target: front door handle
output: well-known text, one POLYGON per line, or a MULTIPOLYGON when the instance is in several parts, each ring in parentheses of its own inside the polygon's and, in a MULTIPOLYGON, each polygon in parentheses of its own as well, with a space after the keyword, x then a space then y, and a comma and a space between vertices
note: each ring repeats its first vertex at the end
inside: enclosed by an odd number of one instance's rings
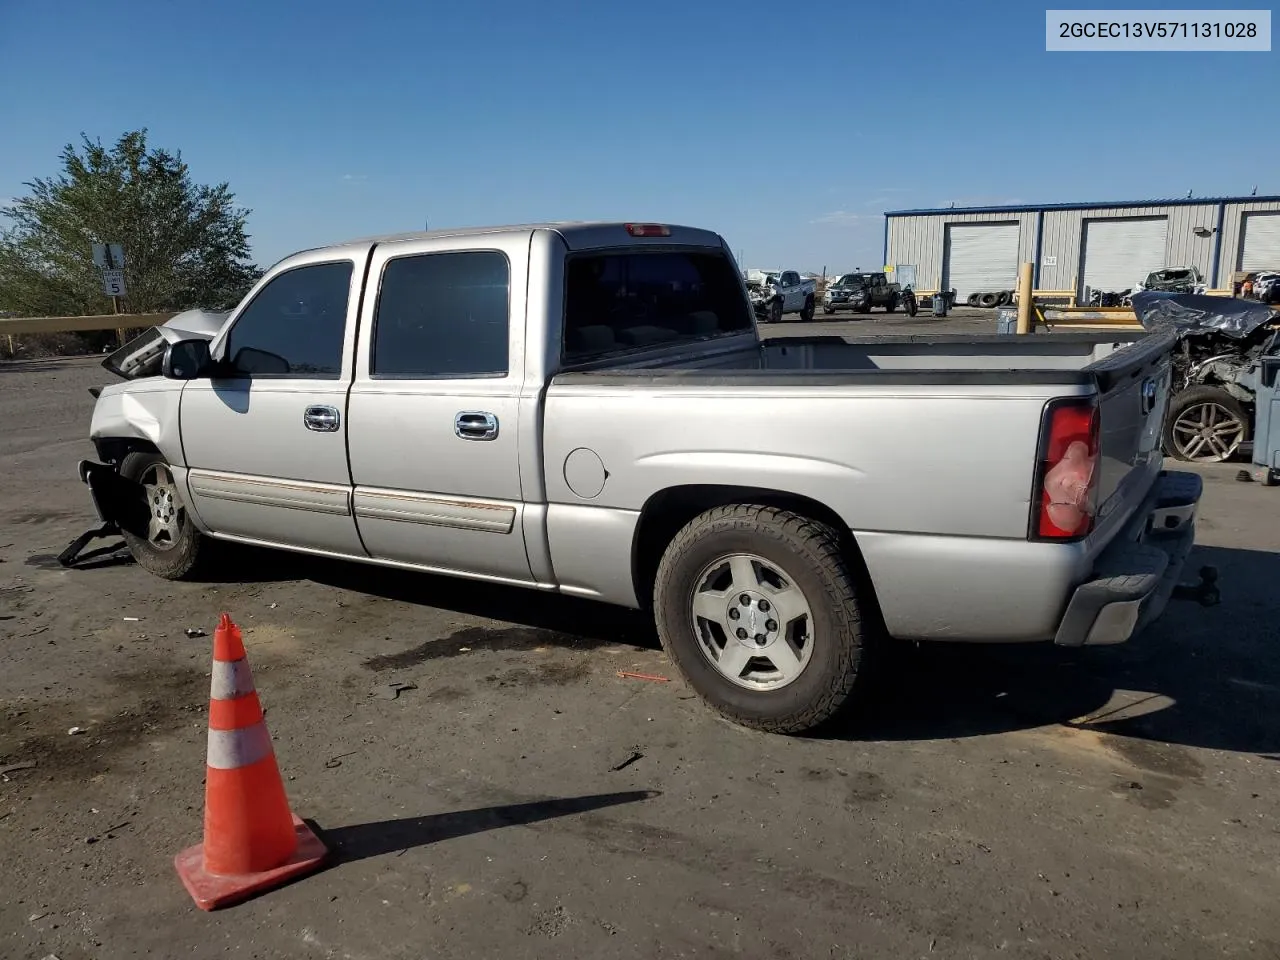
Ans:
POLYGON ((334 432, 338 431, 341 421, 339 412, 335 407, 326 405, 312 405, 305 408, 303 420, 307 429, 319 432, 334 432))
POLYGON ((485 441, 495 439, 498 435, 499 426, 497 417, 490 413, 474 411, 459 412, 455 417, 454 426, 455 436, 465 440, 480 440, 485 441))

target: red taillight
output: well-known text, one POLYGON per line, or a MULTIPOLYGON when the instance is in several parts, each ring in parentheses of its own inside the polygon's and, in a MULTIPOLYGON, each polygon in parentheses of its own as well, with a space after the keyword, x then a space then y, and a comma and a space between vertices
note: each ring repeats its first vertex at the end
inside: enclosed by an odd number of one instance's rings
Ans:
POLYGON ((1094 401, 1062 400, 1052 402, 1047 408, 1042 432, 1041 459, 1037 473, 1033 535, 1036 539, 1073 540, 1087 536, 1092 529, 1096 507, 1095 498, 1100 439, 1100 421, 1098 407, 1094 401))
POLYGON ((670 237, 670 228, 666 226, 658 224, 643 224, 629 223, 624 226, 628 233, 634 237, 670 237))

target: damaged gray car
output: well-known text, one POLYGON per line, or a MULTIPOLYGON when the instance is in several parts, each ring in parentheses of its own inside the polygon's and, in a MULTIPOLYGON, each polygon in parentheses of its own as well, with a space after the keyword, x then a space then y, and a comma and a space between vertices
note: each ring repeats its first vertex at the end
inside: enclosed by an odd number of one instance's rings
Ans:
POLYGON ((1274 351, 1280 334, 1280 319, 1267 305, 1247 300, 1197 294, 1145 291, 1133 295, 1133 308, 1141 326, 1153 332, 1171 332, 1179 339, 1173 358, 1173 393, 1164 427, 1163 447, 1166 454, 1179 460, 1206 463, 1227 462, 1247 453, 1251 449, 1257 385, 1263 354, 1274 351))

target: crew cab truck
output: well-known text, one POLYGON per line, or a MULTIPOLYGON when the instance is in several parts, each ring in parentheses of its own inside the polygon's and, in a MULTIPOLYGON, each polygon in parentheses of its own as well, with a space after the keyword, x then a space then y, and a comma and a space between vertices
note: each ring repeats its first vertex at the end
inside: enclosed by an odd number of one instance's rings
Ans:
POLYGON ((843 275, 824 292, 823 313, 829 316, 844 308, 859 313, 869 313, 873 307, 882 307, 891 314, 900 304, 901 290, 898 284, 890 283, 883 272, 875 273, 853 273, 843 275))
POLYGON ((858 698, 869 651, 891 639, 1106 644, 1125 641, 1165 609, 1193 541, 1200 478, 1161 470, 1160 430, 1168 398, 1171 338, 1122 333, 872 342, 826 338, 761 340, 743 282, 725 242, 713 231, 665 225, 602 222, 443 231, 362 240, 298 253, 273 266, 230 315, 152 331, 105 361, 130 380, 101 389, 89 429, 99 457, 79 466, 103 521, 118 526, 140 566, 166 579, 196 576, 211 541, 228 541, 507 584, 650 610, 667 654, 704 701, 742 725, 788 734, 812 729, 858 698))
POLYGON ((762 322, 779 323, 788 314, 799 314, 801 321, 808 322, 812 320, 815 312, 816 281, 802 278, 795 270, 785 270, 778 272, 749 271, 747 277, 749 295, 758 320, 762 322))

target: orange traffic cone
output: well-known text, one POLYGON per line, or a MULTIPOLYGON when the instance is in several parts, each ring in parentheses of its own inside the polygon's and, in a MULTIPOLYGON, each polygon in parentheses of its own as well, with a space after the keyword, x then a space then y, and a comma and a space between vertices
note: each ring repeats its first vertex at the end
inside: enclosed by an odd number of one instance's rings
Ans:
POLYGON ((291 811, 253 681, 239 629, 224 612, 215 633, 209 719, 204 830, 203 843, 184 850, 174 860, 181 880, 199 908, 209 910, 239 902, 319 868, 328 853, 322 841, 291 811))

